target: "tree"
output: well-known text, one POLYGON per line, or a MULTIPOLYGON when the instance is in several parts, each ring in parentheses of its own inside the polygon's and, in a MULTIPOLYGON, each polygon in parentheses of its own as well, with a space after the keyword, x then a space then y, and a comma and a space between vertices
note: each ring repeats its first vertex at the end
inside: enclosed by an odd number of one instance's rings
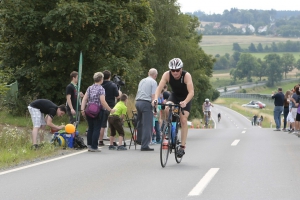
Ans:
POLYGON ((234 61, 234 65, 233 63, 235 69, 236 65, 240 58, 241 53, 239 52, 234 52, 232 56, 232 57, 234 61))
POLYGON ((274 86, 274 83, 279 82, 282 80, 282 75, 283 71, 281 65, 281 60, 279 55, 272 53, 274 54, 269 54, 264 57, 266 68, 266 74, 268 78, 268 83, 267 81, 268 86, 274 86))
POLYGON ((281 58, 283 71, 285 76, 285 80, 287 78, 286 75, 289 72, 293 70, 295 66, 294 67, 295 63, 295 58, 293 54, 287 53, 288 54, 283 54, 283 56, 281 58))
POLYGON ((242 79, 247 78, 248 83, 249 82, 253 81, 252 80, 251 76, 252 78, 253 71, 256 67, 257 68, 258 63, 255 57, 248 53, 244 53, 246 54, 241 54, 240 59, 237 64, 237 66, 234 72, 233 73, 234 77, 239 78, 237 79, 242 79))
POLYGON ((242 49, 238 43, 233 43, 233 49, 231 50, 238 52, 242 52, 242 49))
POLYGON ((208 55, 199 47, 199 43, 201 42, 202 36, 196 32, 196 28, 200 26, 198 18, 183 14, 181 12, 176 0, 165 1, 157 0, 150 0, 150 4, 154 14, 154 18, 153 33, 156 40, 154 44, 149 46, 145 52, 144 58, 141 65, 148 69, 152 68, 156 68, 160 74, 169 69, 167 66, 170 59, 177 57, 181 58, 184 64, 184 70, 189 71, 193 78, 194 87, 196 95, 194 97, 190 117, 194 117, 202 109, 198 105, 204 101, 203 97, 206 92, 212 89, 209 79, 212 75, 213 71, 212 71, 215 60, 212 56, 208 55))
POLYGON ((135 92, 139 75, 143 73, 140 63, 144 51, 154 40, 151 29, 152 25, 153 13, 147 0, 135 1, 86 1, 74 0, 70 1, 64 0, 45 1, 35 0, 27 0, 19 1, 7 0, 0 3, 0 25, 3 32, 1 39, 0 57, 3 67, 13 69, 14 79, 18 80, 20 96, 37 93, 39 98, 46 98, 58 103, 65 103, 64 89, 67 84, 70 71, 78 70, 79 52, 83 51, 83 74, 82 91, 93 82, 92 77, 94 72, 101 71, 108 69, 114 74, 125 75, 128 83, 126 93, 135 92))
POLYGON ((228 69, 229 67, 229 60, 225 57, 227 56, 221 56, 216 62, 214 66, 214 69, 218 70, 223 69, 228 69))
POLYGON ((257 52, 257 50, 254 44, 252 42, 248 48, 250 53, 251 52, 257 52))
POLYGON ((300 59, 298 59, 295 65, 298 70, 300 70, 300 59))
POLYGON ((264 51, 263 48, 262 44, 260 42, 257 46, 257 51, 259 52, 263 52, 264 51))
POLYGON ((261 78, 266 75, 266 66, 264 62, 259 58, 258 60, 257 58, 258 65, 256 65, 253 71, 254 72, 253 75, 257 76, 261 82, 261 78))
POLYGON ((278 50, 277 44, 274 42, 272 42, 271 47, 272 52, 277 52, 278 50))
POLYGON ((264 49, 265 52, 270 52, 270 49, 268 45, 266 45, 264 49))

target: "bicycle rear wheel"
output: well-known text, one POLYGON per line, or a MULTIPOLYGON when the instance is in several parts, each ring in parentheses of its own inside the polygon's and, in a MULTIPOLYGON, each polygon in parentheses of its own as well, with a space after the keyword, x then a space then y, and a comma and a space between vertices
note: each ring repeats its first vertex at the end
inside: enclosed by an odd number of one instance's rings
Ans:
POLYGON ((167 162, 170 150, 171 132, 171 124, 169 123, 163 128, 162 133, 162 139, 160 151, 160 156, 161 166, 164 167, 165 167, 167 162))
POLYGON ((177 153, 180 147, 181 141, 181 134, 177 133, 176 139, 175 152, 175 159, 177 163, 180 163, 182 159, 182 156, 181 158, 177 157, 177 153))

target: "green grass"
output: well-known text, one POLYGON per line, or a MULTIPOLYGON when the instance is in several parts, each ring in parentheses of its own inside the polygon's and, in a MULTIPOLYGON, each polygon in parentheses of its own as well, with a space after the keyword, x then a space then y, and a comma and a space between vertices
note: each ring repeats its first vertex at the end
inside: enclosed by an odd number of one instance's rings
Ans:
POLYGON ((19 164, 25 161, 30 161, 39 158, 47 157, 53 155, 57 153, 57 149, 49 143, 45 143, 44 147, 43 147, 37 151, 31 150, 31 142, 30 135, 28 132, 18 128, 5 126, 0 133, 0 168, 4 168, 19 164))
POLYGON ((288 53, 289 54, 293 54, 293 56, 294 56, 296 60, 300 59, 300 52, 270 52, 266 53, 252 53, 250 54, 257 58, 259 58, 263 60, 265 56, 269 54, 274 53, 278 54, 279 56, 283 56, 283 55, 288 53))
MULTIPOLYGON (((215 56, 218 54, 222 56, 226 54, 227 53, 231 55, 233 55, 234 51, 231 49, 233 49, 233 45, 232 44, 230 45, 223 45, 219 44, 221 45, 211 46, 201 46, 201 47, 204 51, 207 54, 215 56)), ((247 45, 241 45, 239 46, 243 49, 249 48, 247 47, 251 44, 247 45)))
POLYGON ((246 89, 247 91, 247 93, 251 93, 268 94, 272 94, 272 92, 277 92, 278 87, 282 87, 284 93, 288 90, 290 90, 294 88, 294 86, 298 83, 296 82, 288 82, 290 83, 285 83, 279 84, 273 87, 269 87, 263 86, 257 87, 250 89, 246 89))
MULTIPOLYGON (((211 79, 210 77, 210 82, 214 89, 215 88, 224 88, 222 87, 233 85, 231 84, 233 80, 234 79, 231 79, 230 75, 224 76, 217 76, 219 75, 214 73, 214 75, 211 79)), ((242 85, 246 83, 247 83, 246 79, 242 79, 244 80, 238 80, 233 84, 236 85, 242 85)), ((253 77, 253 81, 251 82, 256 83, 254 82, 259 81, 259 78, 255 77, 253 77)))
MULTIPOLYGON (((30 116, 24 117, 15 117, 1 110, 0 114, 0 118, 1 122, 0 127, 0 169, 6 168, 20 164, 25 161, 32 161, 38 158, 39 160, 45 158, 51 157, 59 154, 62 149, 61 147, 56 147, 50 143, 50 136, 47 132, 45 138, 43 147, 35 151, 31 149, 32 144, 31 139, 32 122, 30 116)), ((56 124, 68 124, 68 119, 67 115, 62 117, 55 117, 53 121, 55 125, 56 124)), ((77 130, 83 135, 87 127, 87 122, 83 120, 79 125, 77 130)), ((129 131, 125 131, 125 139, 130 140, 131 138, 131 134, 129 131)), ((127 123, 124 123, 125 127, 128 126, 127 123)), ((48 128, 45 130, 49 130, 49 126, 48 128)))
POLYGON ((254 114, 256 114, 259 116, 261 116, 261 114, 264 118, 262 125, 263 128, 270 128, 270 123, 274 123, 273 116, 273 107, 267 107, 263 109, 257 109, 242 107, 241 105, 249 102, 249 100, 245 99, 225 98, 219 98, 213 103, 225 106, 240 113, 246 117, 251 121, 254 114))
MULTIPOLYGON (((228 53, 231 55, 235 52, 231 49, 233 48, 233 43, 238 43, 242 49, 248 49, 248 48, 252 42, 256 47, 260 42, 264 48, 267 44, 270 48, 270 46, 274 41, 277 45, 280 41, 284 43, 289 40, 292 41, 300 41, 296 38, 290 38, 272 37, 262 36, 248 35, 250 36, 244 35, 203 35, 203 38, 201 44, 200 42, 200 46, 206 53, 214 56, 218 54, 222 56, 228 53)), ((258 58, 263 58, 266 54, 270 54, 268 53, 251 53, 258 58)), ((296 53, 293 53, 296 59, 300 59, 300 53, 298 52, 294 52, 296 53)), ((279 53, 277 54, 281 55, 284 53, 279 53)))

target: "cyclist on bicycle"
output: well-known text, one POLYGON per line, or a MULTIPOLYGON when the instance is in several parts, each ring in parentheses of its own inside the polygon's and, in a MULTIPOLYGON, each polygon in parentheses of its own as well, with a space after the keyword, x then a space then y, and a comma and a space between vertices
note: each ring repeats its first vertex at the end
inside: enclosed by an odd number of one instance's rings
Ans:
POLYGON ((204 113, 204 116, 207 111, 208 116, 209 120, 211 116, 211 107, 213 107, 213 104, 208 100, 210 99, 206 98, 205 101, 202 106, 202 109, 204 113))
POLYGON ((221 115, 222 114, 218 113, 218 123, 221 119, 221 115))
MULTIPOLYGON (((157 100, 164 86, 169 83, 172 89, 172 91, 168 99, 168 103, 180 104, 184 112, 184 116, 180 112, 181 134, 181 143, 180 147, 178 151, 177 157, 181 158, 185 153, 184 149, 185 149, 186 142, 188 130, 187 122, 191 107, 191 101, 194 95, 194 88, 191 75, 189 72, 183 70, 183 63, 180 58, 174 58, 169 61, 169 66, 168 64, 170 70, 165 72, 162 76, 161 80, 156 90, 155 96, 154 98, 153 105, 155 105, 155 101, 158 102, 157 100)), ((169 108, 166 108, 167 113, 169 108)))

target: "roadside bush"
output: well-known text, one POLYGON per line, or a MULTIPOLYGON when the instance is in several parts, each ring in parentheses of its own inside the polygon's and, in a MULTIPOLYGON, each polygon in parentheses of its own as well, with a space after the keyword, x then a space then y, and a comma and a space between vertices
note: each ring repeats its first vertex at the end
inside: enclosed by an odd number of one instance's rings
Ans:
POLYGON ((27 108, 29 104, 30 103, 34 100, 37 99, 38 94, 31 95, 27 94, 27 95, 19 97, 11 97, 9 101, 5 100, 3 100, 3 105, 8 112, 14 116, 25 116, 27 111, 27 108))

